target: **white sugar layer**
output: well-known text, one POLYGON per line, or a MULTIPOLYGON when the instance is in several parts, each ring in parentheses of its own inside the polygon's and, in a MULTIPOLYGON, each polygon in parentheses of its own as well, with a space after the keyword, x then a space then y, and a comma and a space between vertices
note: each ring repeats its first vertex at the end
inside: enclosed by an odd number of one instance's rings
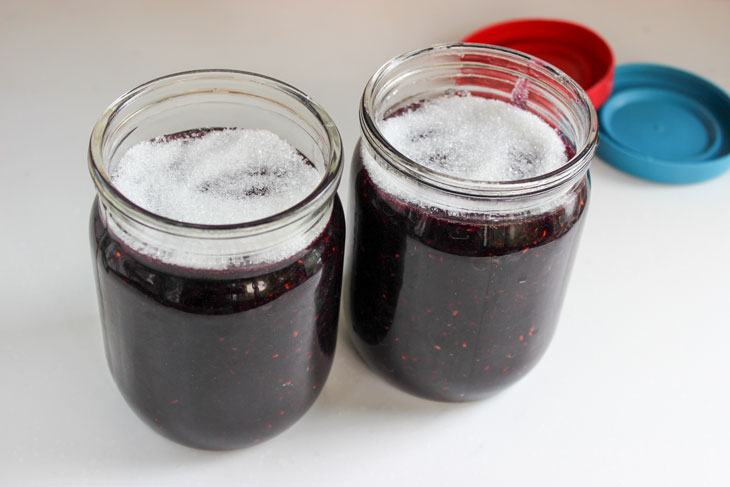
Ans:
POLYGON ((466 95, 468 96, 444 96, 427 101, 398 115, 381 121, 380 128, 386 139, 398 150, 412 160, 431 170, 448 175, 471 180, 490 182, 504 182, 530 178, 553 171, 567 162, 564 144, 555 130, 537 116, 530 112, 501 101, 466 95))
MULTIPOLYGON (((302 200, 318 186, 322 176, 315 167, 279 136, 267 130, 225 129, 157 139, 136 144, 125 153, 111 176, 113 183, 130 200, 153 213, 183 222, 205 224, 236 224, 264 218, 288 209, 302 200)), ((110 229, 130 247, 153 258, 170 264, 199 269, 224 269, 255 264, 279 262, 303 250, 323 232, 329 219, 325 217, 315 222, 313 227, 301 234, 292 235, 283 243, 260 250, 250 255, 242 252, 240 241, 223 239, 212 243, 193 241, 183 244, 164 234, 153 234, 158 241, 149 241, 150 236, 141 239, 119 227, 113 219, 109 220, 110 229), (216 251, 206 248, 208 244, 215 246, 216 251)))
POLYGON ((158 215, 187 223, 208 224, 231 224, 247 222, 267 217, 285 210, 298 203, 314 190, 321 180, 321 174, 288 143, 268 130, 227 129, 207 131, 198 136, 187 136, 141 142, 128 149, 110 177, 119 191, 136 204, 158 215))

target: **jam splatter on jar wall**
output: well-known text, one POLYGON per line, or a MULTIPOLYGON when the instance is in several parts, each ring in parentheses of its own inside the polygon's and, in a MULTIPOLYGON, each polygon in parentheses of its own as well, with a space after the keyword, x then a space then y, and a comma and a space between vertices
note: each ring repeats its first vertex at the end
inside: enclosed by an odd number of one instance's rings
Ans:
POLYGON ((597 144, 595 112, 582 89, 559 71, 522 53, 494 47, 457 44, 432 47, 396 58, 380 68, 365 88, 361 108, 362 137, 353 157, 354 245, 349 309, 355 347, 368 365, 392 384, 424 398, 445 401, 465 401, 486 398, 516 381, 534 366, 548 346, 556 327, 589 200, 590 184, 587 170, 597 144), (410 160, 388 142, 378 124, 428 100, 453 93, 479 96, 508 102, 535 113, 558 132, 566 145, 567 162, 556 170, 529 179, 495 182, 463 179, 436 172, 410 160))
POLYGON ((344 216, 336 191, 342 170, 340 134, 325 112, 294 87, 256 74, 228 71, 200 71, 173 75, 147 83, 120 98, 105 113, 93 131, 90 146, 90 168, 98 194, 91 211, 91 243, 107 358, 112 375, 128 404, 154 430, 179 443, 202 449, 223 450, 252 446, 290 427, 307 411, 321 391, 331 367, 336 342, 345 236, 344 216), (234 127, 270 130, 288 141, 323 175, 319 186, 301 202, 267 218, 240 224, 213 225, 184 223, 155 215, 131 202, 115 188, 109 175, 125 151, 136 143, 169 134, 199 134, 211 127, 234 127))

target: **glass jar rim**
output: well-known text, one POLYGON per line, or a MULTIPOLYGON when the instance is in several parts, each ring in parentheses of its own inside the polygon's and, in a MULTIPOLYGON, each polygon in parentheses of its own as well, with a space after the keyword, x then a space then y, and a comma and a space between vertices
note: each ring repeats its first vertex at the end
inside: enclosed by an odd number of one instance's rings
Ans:
MULTIPOLYGON (((437 189, 469 197, 502 198, 543 192, 571 181, 586 170, 595 153, 598 141, 598 126, 595 108, 585 92, 574 80, 557 68, 533 56, 512 49, 493 45, 457 42, 432 45, 394 57, 379 68, 366 84, 360 103, 360 122, 363 134, 380 158, 397 171, 437 189), (476 61, 464 61, 464 56, 486 54, 529 64, 530 69, 540 71, 569 91, 573 100, 563 100, 567 103, 572 102, 584 108, 587 115, 585 136, 581 146, 576 148, 575 154, 562 166, 550 172, 530 178, 508 181, 482 181, 463 178, 432 170, 410 159, 393 146, 382 133, 374 117, 377 94, 380 85, 395 69, 408 62, 421 57, 448 53, 459 55, 462 60, 460 66, 468 66, 476 61)), ((529 77, 526 73, 514 72, 522 77, 529 77)), ((490 66, 482 63, 482 67, 490 66)))
MULTIPOLYGON (((264 232, 304 217, 323 205, 336 193, 343 172, 341 136, 333 120, 321 106, 310 97, 296 87, 272 77, 252 72, 228 69, 200 69, 169 74, 144 83, 120 96, 105 110, 92 129, 88 151, 88 168, 99 195, 116 209, 142 223, 175 234, 182 233, 208 237, 218 236, 226 238, 264 232), (134 203, 115 187, 105 166, 103 149, 110 122, 127 105, 144 94, 156 89, 179 83, 221 78, 262 83, 281 92, 310 112, 321 125, 329 143, 328 152, 325 159, 325 172, 318 186, 302 200, 281 212, 259 219, 234 224, 203 224, 180 221, 157 214, 134 203)), ((185 91, 185 95, 205 92, 210 90, 185 91)))

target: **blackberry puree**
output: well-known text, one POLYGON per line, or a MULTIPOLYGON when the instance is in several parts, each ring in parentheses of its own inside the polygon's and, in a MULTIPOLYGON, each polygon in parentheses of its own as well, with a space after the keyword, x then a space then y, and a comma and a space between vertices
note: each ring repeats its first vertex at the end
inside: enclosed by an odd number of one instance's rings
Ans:
POLYGON ((421 397, 443 401, 468 401, 488 397, 516 381, 534 366, 545 351, 554 333, 581 229, 588 198, 589 181, 587 175, 568 191, 569 196, 564 202, 545 213, 490 221, 478 216, 452 216, 443 211, 423 208, 400 200, 374 184, 362 161, 360 147, 356 147, 354 159, 354 256, 351 295, 351 315, 355 347, 368 365, 396 386, 421 397))
MULTIPOLYGON (((277 263, 237 269, 205 270, 169 264, 133 250, 109 230, 100 216, 98 198, 91 210, 90 232, 107 358, 113 376, 129 406, 148 424, 168 438, 195 448, 223 450, 249 446, 271 437, 289 427, 307 411, 320 392, 332 364, 337 332, 345 230, 343 211, 339 199, 335 196, 332 213, 324 230, 308 247, 277 263)), ((199 137, 204 130, 167 137, 199 137)))

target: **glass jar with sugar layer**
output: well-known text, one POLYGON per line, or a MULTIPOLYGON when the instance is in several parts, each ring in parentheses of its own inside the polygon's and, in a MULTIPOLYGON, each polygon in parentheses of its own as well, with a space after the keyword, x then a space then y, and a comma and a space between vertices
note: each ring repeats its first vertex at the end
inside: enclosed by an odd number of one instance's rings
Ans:
POLYGON ((470 43, 433 46, 392 59, 377 71, 365 87, 360 107, 361 137, 353 157, 354 250, 348 308, 354 345, 370 368, 401 389, 425 398, 443 401, 468 401, 488 397, 523 377, 543 355, 555 330, 589 201, 590 185, 588 169, 597 145, 597 115, 583 90, 562 72, 531 56, 503 48, 470 43))
MULTIPOLYGON (((336 342, 345 232, 343 211, 336 193, 342 170, 341 138, 330 116, 304 93, 285 83, 253 73, 220 70, 185 72, 151 81, 123 95, 106 110, 91 132, 88 165, 98 194, 91 211, 90 237, 107 359, 113 377, 130 407, 154 430, 175 441, 196 448, 220 450, 251 446, 286 429, 304 414, 320 393, 331 367, 336 342), (264 132, 288 143, 296 153, 293 160, 316 172, 314 184, 297 200, 248 220, 187 221, 185 216, 165 216, 139 203, 114 179, 124 156, 140 143, 156 150, 169 143, 181 151, 201 146, 203 160, 224 149, 195 145, 212 135, 232 137, 239 131, 247 134, 264 132)), ((213 197, 211 214, 217 215, 243 197, 250 206, 274 190, 259 181, 281 179, 285 192, 301 182, 273 158, 262 158, 255 167, 232 168, 217 179, 189 182, 186 175, 171 175, 196 188, 196 202, 213 197), (228 178, 243 178, 244 190, 228 178)), ((140 179, 151 177, 157 152, 144 159, 140 179)), ((246 154, 266 152, 255 147, 245 148, 246 154)), ((175 184, 160 193, 176 192, 175 184)), ((184 164, 176 159, 169 166, 184 164)), ((273 195, 279 201, 288 195, 273 195)))

